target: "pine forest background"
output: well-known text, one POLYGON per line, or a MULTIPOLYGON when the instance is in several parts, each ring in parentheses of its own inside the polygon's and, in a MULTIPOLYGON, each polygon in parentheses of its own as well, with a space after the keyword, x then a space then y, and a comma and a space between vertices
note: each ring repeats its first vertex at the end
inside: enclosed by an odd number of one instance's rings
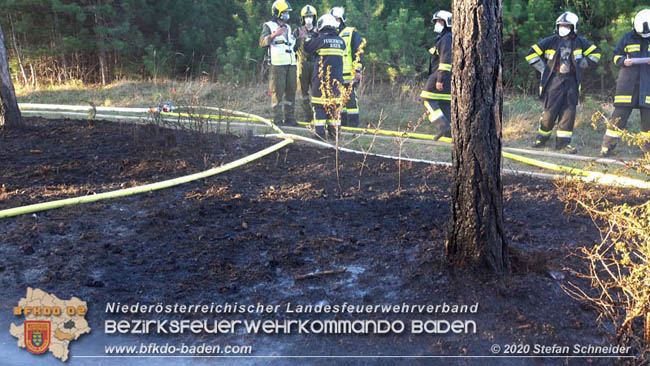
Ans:
MULTIPOLYGON (((106 84, 119 80, 193 79, 204 78, 210 81, 225 81, 243 84, 258 83, 265 78, 264 50, 257 45, 262 24, 269 19, 272 1, 227 0, 4 0, 0 4, 0 21, 4 31, 14 80, 19 85, 38 87, 59 84, 89 83, 106 84)), ((509 92, 533 94, 538 86, 538 75, 526 64, 524 57, 531 45, 554 32, 554 20, 564 11, 573 11, 580 16, 578 33, 601 47, 604 56, 596 73, 588 73, 583 83, 587 90, 606 96, 613 92, 616 73, 611 61, 614 47, 621 36, 632 28, 632 19, 644 0, 503 0, 503 15, 504 85, 509 92)), ((425 79, 428 68, 428 50, 436 38, 429 20, 437 9, 451 9, 451 1, 360 0, 352 1, 315 0, 310 2, 290 0, 293 10, 290 23, 295 26, 299 21, 300 9, 307 4, 315 6, 320 14, 334 6, 346 6, 349 24, 358 28, 367 41, 364 77, 373 81, 411 86, 420 83, 425 79)))

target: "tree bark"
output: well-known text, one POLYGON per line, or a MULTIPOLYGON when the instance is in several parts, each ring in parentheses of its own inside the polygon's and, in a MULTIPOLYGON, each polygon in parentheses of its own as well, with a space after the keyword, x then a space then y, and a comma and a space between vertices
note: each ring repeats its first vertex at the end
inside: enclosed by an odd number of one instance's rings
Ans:
POLYGON ((502 80, 502 55, 501 51, 502 29, 501 0, 455 0, 453 4, 453 47, 452 106, 452 135, 454 143, 452 156, 454 176, 452 184, 452 212, 446 249, 447 258, 457 264, 480 270, 501 274, 508 273, 509 264, 503 218, 503 190, 501 178, 501 125, 503 101, 502 80))
POLYGON ((100 29, 101 23, 100 25, 99 13, 101 6, 101 1, 97 1, 96 6, 93 12, 94 18, 94 22, 96 39, 98 51, 98 59, 99 63, 101 80, 102 86, 107 86, 107 66, 108 68, 107 61, 105 43, 105 38, 103 33, 100 29))
POLYGON ((4 35, 0 26, 0 99, 2 103, 2 107, 0 113, 0 126, 4 126, 12 128, 18 128, 23 126, 21 114, 18 108, 14 87, 9 68, 6 48, 4 42, 4 35))

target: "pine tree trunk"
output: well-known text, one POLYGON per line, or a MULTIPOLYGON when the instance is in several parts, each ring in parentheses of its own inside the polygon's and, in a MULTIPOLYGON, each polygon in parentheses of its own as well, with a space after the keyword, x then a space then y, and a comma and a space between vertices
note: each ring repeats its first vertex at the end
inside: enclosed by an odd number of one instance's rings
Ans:
POLYGON ((453 8, 453 52, 452 101, 452 132, 454 143, 452 159, 454 175, 452 186, 452 214, 446 252, 448 258, 457 264, 501 274, 508 271, 507 241, 504 232, 501 171, 501 126, 503 99, 501 72, 502 56, 501 52, 502 30, 500 0, 455 0, 453 8))
POLYGON ((94 23, 95 27, 96 43, 98 50, 98 58, 100 70, 100 74, 102 86, 107 86, 107 61, 105 45, 105 40, 102 32, 99 31, 100 24, 99 15, 98 13, 101 5, 101 1, 97 1, 97 6, 94 13, 94 23))
POLYGON ((22 127, 23 124, 20 111, 19 111, 15 94, 13 83, 9 69, 7 53, 4 43, 4 35, 0 26, 0 99, 2 103, 2 107, 0 113, 0 126, 4 126, 14 128, 22 127))

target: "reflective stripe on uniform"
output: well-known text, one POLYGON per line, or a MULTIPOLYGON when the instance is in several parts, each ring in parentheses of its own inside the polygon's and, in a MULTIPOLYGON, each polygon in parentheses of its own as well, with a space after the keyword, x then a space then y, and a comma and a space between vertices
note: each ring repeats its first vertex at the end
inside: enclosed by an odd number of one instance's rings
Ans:
POLYGON ((623 57, 619 55, 615 55, 614 58, 614 64, 616 64, 619 59, 623 57))
POLYGON ((574 58, 575 57, 579 56, 577 55, 581 55, 583 54, 582 49, 577 49, 573 51, 574 58))
POLYGON ((534 53, 532 53, 526 57, 526 61, 530 64, 532 64, 536 62, 536 61, 540 59, 540 57, 534 53))
POLYGON ((545 54, 546 58, 550 60, 551 59, 555 56, 556 51, 552 49, 549 49, 545 51, 545 54))
POLYGON ((325 126, 327 121, 328 120, 322 119, 316 119, 313 121, 313 125, 316 126, 325 126))
POLYGON ((328 120, 327 119, 326 124, 333 126, 340 126, 341 123, 340 120, 328 120))
POLYGON ((441 109, 434 110, 429 104, 429 103, 425 101, 424 105, 428 112, 428 117, 430 122, 434 122, 438 119, 444 116, 444 115, 441 109))
POLYGON ((607 129, 605 135, 612 138, 621 138, 621 137, 623 134, 623 132, 609 129, 607 129))
POLYGON ((645 102, 646 104, 650 104, 650 96, 646 96, 645 102))
POLYGON ((543 130, 544 129, 540 126, 538 129, 538 132, 540 135, 547 136, 551 135, 552 131, 551 129, 551 131, 547 131, 543 130))
POLYGON ((359 108, 346 108, 346 113, 349 114, 359 114, 359 108))
POLYGON ((629 96, 625 95, 616 95, 615 98, 614 103, 631 103, 632 101, 632 97, 630 94, 629 96))
POLYGON ((558 130, 557 133, 557 137, 560 138, 571 138, 573 134, 573 132, 572 131, 568 131, 558 130))
POLYGON ((333 48, 322 48, 317 51, 318 55, 332 55, 344 57, 345 55, 345 51, 341 49, 333 48))
POLYGON ((541 56, 543 53, 539 46, 537 46, 536 44, 532 46, 532 49, 536 52, 538 56, 541 56))
POLYGON ((436 54, 437 52, 437 48, 435 47, 433 47, 429 49, 429 53, 432 55, 436 54))
POLYGON ((434 93, 426 91, 422 91, 421 95, 419 96, 425 99, 440 100, 446 100, 451 101, 451 94, 446 94, 434 93))
POLYGON ((588 58, 592 60, 594 62, 599 62, 601 57, 601 54, 597 53, 595 53, 588 56, 588 58))
POLYGON ((593 45, 587 49, 584 53, 585 56, 589 56, 594 50, 596 50, 597 47, 594 45, 593 45))
POLYGON ((624 49, 624 51, 628 53, 633 52, 640 52, 641 49, 640 44, 629 44, 631 45, 627 45, 624 49))
POLYGON ((342 102, 342 98, 328 98, 316 97, 312 97, 311 99, 312 103, 317 104, 339 104, 342 102))
POLYGON ((452 70, 452 66, 451 64, 447 64, 441 63, 440 62, 438 70, 439 69, 441 71, 450 71, 452 70))

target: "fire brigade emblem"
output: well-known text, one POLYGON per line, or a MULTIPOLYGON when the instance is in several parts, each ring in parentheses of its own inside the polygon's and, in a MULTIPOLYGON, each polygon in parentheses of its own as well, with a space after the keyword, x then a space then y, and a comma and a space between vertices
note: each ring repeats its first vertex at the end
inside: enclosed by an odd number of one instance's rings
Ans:
POLYGON ((51 321, 24 321, 25 342, 25 346, 31 353, 40 354, 48 350, 51 338, 51 321))

